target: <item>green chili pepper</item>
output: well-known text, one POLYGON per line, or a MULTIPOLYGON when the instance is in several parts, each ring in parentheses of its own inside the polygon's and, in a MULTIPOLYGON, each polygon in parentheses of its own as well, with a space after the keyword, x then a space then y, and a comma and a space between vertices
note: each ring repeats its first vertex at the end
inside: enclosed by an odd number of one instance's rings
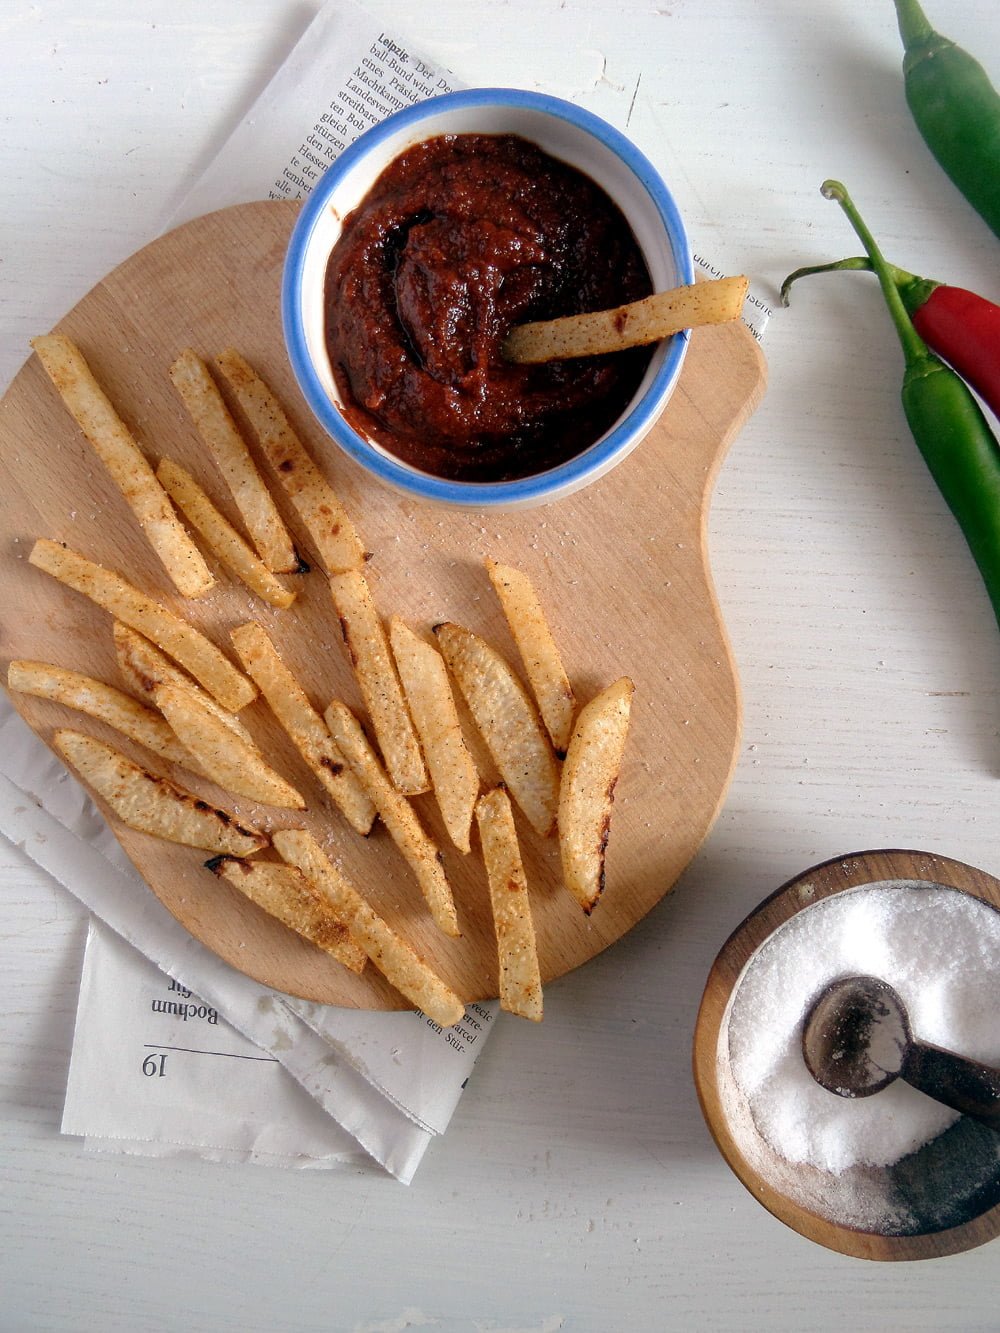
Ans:
POLYGON ((923 138, 943 169, 997 235, 1000 236, 1000 96, 981 65, 967 52, 933 30, 917 0, 894 0, 898 23, 905 50, 903 65, 906 100, 923 138))
POLYGON ((982 575, 996 615, 1000 622, 1000 448, 978 403, 961 378, 930 351, 913 326, 895 284, 891 270, 842 183, 829 179, 821 186, 824 197, 838 201, 860 239, 878 279, 904 352, 905 366, 901 395, 903 408, 911 433, 936 483, 957 520, 982 575))

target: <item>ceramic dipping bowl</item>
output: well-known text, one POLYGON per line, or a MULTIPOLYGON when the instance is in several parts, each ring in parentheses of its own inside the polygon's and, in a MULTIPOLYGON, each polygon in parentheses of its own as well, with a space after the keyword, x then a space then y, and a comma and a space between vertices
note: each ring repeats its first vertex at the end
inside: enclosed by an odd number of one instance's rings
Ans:
POLYGON ((688 344, 687 330, 658 345, 640 385, 623 413, 604 435, 580 454, 544 472, 507 482, 459 482, 433 476, 405 463, 354 428, 346 418, 325 345, 323 295, 327 262, 346 216, 360 204, 384 169, 405 149, 435 136, 466 133, 518 135, 589 176, 615 201, 628 220, 657 291, 694 282, 693 263, 684 226, 671 194, 653 166, 625 136, 596 116, 562 99, 515 89, 472 89, 437 97, 398 112, 360 136, 323 175, 306 202, 291 237, 283 275, 282 318, 289 360, 308 405, 333 442, 379 481, 410 496, 439 504, 476 509, 519 509, 552 502, 598 480, 633 451, 655 423, 677 383, 688 344))

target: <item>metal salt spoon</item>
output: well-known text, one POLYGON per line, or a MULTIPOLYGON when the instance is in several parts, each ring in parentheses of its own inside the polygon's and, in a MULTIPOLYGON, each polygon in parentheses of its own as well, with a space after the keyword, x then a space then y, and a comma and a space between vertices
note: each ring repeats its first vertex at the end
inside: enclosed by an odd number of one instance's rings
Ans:
POLYGON ((820 994, 805 1017, 802 1039, 803 1056, 810 1072, 820 1085, 839 1096, 852 1098, 870 1096, 900 1078, 928 1096, 994 1128, 1000 1129, 1000 1071, 912 1037, 905 1007, 895 990, 882 980, 869 976, 852 976, 832 982, 820 994))

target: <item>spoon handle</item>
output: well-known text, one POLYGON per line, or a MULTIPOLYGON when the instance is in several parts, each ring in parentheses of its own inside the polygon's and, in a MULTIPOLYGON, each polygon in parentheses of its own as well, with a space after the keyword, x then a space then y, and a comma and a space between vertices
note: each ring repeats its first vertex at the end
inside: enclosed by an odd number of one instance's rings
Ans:
POLYGON ((930 1044, 914 1041, 907 1049, 900 1075, 907 1083, 937 1100, 996 1129, 1000 1129, 1000 1069, 990 1067, 930 1044))

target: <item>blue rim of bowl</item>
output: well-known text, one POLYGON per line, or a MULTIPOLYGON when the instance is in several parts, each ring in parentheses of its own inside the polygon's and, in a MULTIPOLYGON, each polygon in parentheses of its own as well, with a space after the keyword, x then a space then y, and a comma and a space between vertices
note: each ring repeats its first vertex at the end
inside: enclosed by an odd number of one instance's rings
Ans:
POLYGON ((298 298, 308 246, 314 229, 337 183, 371 147, 443 110, 496 106, 541 111, 580 128, 614 151, 646 189, 664 225, 681 285, 694 283, 693 262, 684 224, 674 201, 656 169, 634 144, 606 121, 562 99, 517 89, 489 88, 443 94, 397 112, 359 136, 332 164, 305 202, 291 234, 282 277, 281 310, 285 342, 292 370, 308 405, 337 445, 360 465, 387 484, 425 499, 473 507, 490 508, 523 504, 577 489, 589 476, 603 473, 628 443, 648 430, 678 378, 690 335, 688 330, 671 337, 661 366, 635 407, 602 439, 572 459, 547 471, 509 482, 462 482, 436 477, 393 459, 354 430, 337 409, 312 365, 298 298))

